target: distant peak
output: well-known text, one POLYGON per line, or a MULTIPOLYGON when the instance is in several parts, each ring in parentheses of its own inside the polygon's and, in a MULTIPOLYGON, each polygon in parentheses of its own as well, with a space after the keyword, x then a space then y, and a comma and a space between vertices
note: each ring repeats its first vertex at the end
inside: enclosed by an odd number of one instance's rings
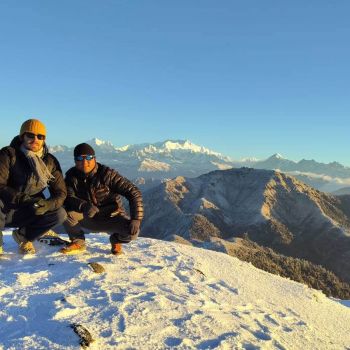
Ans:
POLYGON ((170 151, 173 150, 186 150, 197 153, 203 153, 212 155, 221 156, 221 154, 210 150, 202 146, 197 145, 188 140, 167 140, 162 143, 162 147, 160 147, 170 151))
POLYGON ((97 138, 94 138, 88 141, 87 142, 87 143, 92 144, 98 146, 104 145, 113 146, 111 142, 109 141, 107 141, 101 140, 97 138))
POLYGON ((276 153, 272 155, 269 159, 285 159, 281 154, 277 153, 276 153))

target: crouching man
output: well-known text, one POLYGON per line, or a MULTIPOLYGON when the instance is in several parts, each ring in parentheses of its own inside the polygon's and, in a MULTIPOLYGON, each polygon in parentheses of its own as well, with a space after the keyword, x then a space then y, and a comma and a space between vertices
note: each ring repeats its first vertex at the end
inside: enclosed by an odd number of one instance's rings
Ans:
POLYGON ((75 166, 67 171, 65 179, 68 193, 65 205, 67 212, 67 219, 64 224, 65 229, 70 237, 71 243, 59 251, 65 254, 75 254, 86 250, 85 236, 83 229, 93 232, 106 232, 110 235, 111 253, 117 255, 122 253, 122 243, 128 243, 132 240, 136 239, 139 233, 141 221, 143 217, 143 205, 141 192, 134 184, 127 179, 123 177, 116 171, 106 166, 96 162, 95 151, 90 145, 83 143, 76 146, 74 150, 74 154, 75 166), (124 196, 129 202, 131 219, 127 216, 122 204, 122 200, 120 196, 124 196))
MULTIPOLYGON (((14 240, 18 243, 20 253, 27 254, 35 254, 35 248, 32 242, 50 229, 64 221, 66 217, 66 213, 62 206, 67 194, 66 188, 59 162, 49 151, 45 143, 46 135, 45 125, 37 119, 29 119, 22 124, 19 135, 14 138, 9 146, 2 148, 0 152, 0 212, 0 230, 6 226, 19 228, 12 233, 14 240), (45 200, 44 192, 46 188, 51 196, 45 200)), ((0 247, 2 245, 2 231, 0 231, 0 247)))

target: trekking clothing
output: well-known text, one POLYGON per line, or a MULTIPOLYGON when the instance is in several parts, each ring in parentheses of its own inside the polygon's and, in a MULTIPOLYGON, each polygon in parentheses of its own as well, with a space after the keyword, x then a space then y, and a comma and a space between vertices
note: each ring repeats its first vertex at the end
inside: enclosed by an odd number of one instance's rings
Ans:
MULTIPOLYGON (((0 150, 0 199, 4 206, 0 211, 5 215, 5 220, 1 221, 1 214, 0 217, 0 230, 5 226, 25 228, 25 238, 29 241, 33 241, 51 228, 64 221, 66 214, 62 206, 67 194, 66 188, 61 169, 59 163, 55 157, 48 152, 48 148, 44 143, 42 152, 33 152, 29 151, 26 155, 21 148, 22 142, 20 137, 16 136, 12 141, 10 146, 5 147, 0 150), (46 187, 46 185, 51 197, 46 200, 43 193, 46 187), (42 153, 42 157, 37 157, 42 153)), ((42 126, 34 123, 34 124, 35 128, 42 126)), ((2 237, 0 237, 0 245, 2 242, 2 237)))
POLYGON ((82 155, 95 155, 95 151, 94 150, 89 144, 85 143, 80 143, 82 144, 78 144, 74 149, 74 157, 82 155))
POLYGON ((4 213, 3 212, 3 208, 4 206, 2 201, 0 199, 0 246, 2 250, 3 240, 3 234, 1 230, 1 228, 5 227, 5 221, 6 217, 4 213))
POLYGON ((114 255, 121 255, 123 254, 122 247, 121 243, 112 243, 111 253, 114 255))
POLYGON ((65 246, 64 248, 60 249, 60 252, 64 254, 77 254, 86 251, 86 245, 84 240, 78 239, 74 239, 74 240, 65 246))
POLYGON ((35 208, 32 206, 25 206, 17 210, 10 210, 6 216, 6 226, 10 226, 14 227, 25 228, 25 232, 24 237, 29 241, 33 241, 40 237, 46 232, 57 225, 63 223, 66 218, 66 213, 63 207, 57 209, 52 211, 49 211, 42 215, 35 215, 35 208))
POLYGON ((112 217, 101 217, 97 215, 92 218, 86 216, 82 213, 71 211, 67 211, 67 218, 64 224, 65 229, 68 234, 70 239, 73 241, 77 239, 85 240, 85 237, 83 227, 91 232, 106 232, 110 234, 113 241, 113 243, 128 243, 132 240, 136 239, 140 231, 137 231, 135 235, 131 235, 130 228, 130 220, 127 216, 119 215, 112 217))
POLYGON ((35 248, 32 242, 28 241, 25 237, 23 233, 21 233, 21 230, 15 230, 12 232, 12 236, 13 238, 19 246, 19 252, 23 254, 35 254, 35 248))
POLYGON ((44 124, 40 121, 36 119, 29 119, 23 123, 20 129, 20 136, 27 132, 36 134, 40 134, 46 136, 46 128, 44 124))
POLYGON ((143 217, 143 209, 142 196, 140 190, 130 181, 121 175, 116 171, 97 162, 95 167, 90 173, 86 174, 73 167, 67 171, 65 179, 67 187, 67 197, 65 203, 66 211, 71 211, 82 212, 86 203, 95 205, 99 210, 96 216, 107 218, 118 214, 125 215, 126 213, 123 207, 121 196, 126 197, 129 202, 131 219, 136 219, 141 221, 143 217))
POLYGON ((28 241, 19 244, 19 253, 24 254, 35 254, 36 252, 35 248, 32 242, 28 241))
POLYGON ((128 243, 137 238, 141 221, 143 217, 143 208, 142 195, 139 189, 130 181, 111 168, 96 162, 95 168, 90 172, 86 174, 74 167, 67 171, 65 179, 67 187, 67 197, 65 202, 65 206, 67 211, 67 217, 64 226, 72 242, 78 239, 85 240, 83 228, 93 232, 106 232, 110 234, 111 243, 114 244, 128 243), (122 203, 121 195, 129 201, 130 212, 131 220, 127 215, 122 203))

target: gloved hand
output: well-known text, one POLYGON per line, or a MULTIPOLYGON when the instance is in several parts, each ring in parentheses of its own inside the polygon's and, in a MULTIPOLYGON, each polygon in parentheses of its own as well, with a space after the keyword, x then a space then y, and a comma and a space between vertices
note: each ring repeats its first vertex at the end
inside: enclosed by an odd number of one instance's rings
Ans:
POLYGON ((140 227, 141 221, 136 219, 132 219, 134 220, 131 220, 130 225, 130 234, 133 236, 137 235, 139 231, 140 227))
POLYGON ((50 211, 52 207, 52 203, 50 201, 43 199, 39 199, 38 201, 33 204, 34 210, 35 215, 43 215, 48 211, 50 211))
POLYGON ((89 216, 87 217, 92 218, 99 212, 99 208, 94 205, 90 203, 87 202, 83 204, 81 208, 84 215, 85 216, 89 216))

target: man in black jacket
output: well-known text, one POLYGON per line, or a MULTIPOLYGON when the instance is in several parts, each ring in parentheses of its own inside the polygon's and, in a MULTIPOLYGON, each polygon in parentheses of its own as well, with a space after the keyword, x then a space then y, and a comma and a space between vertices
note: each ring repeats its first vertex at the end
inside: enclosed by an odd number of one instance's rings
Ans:
POLYGON ((67 212, 67 219, 64 224, 66 230, 72 242, 60 251, 65 254, 74 254, 86 250, 85 237, 83 228, 91 232, 106 232, 110 234, 111 250, 112 254, 118 255, 122 253, 122 243, 127 243, 137 238, 143 214, 143 205, 141 192, 134 184, 114 170, 106 166, 96 162, 95 151, 90 145, 83 143, 76 146, 74 150, 74 154, 75 166, 67 171, 65 179, 68 193, 65 205, 67 212), (131 219, 127 216, 122 204, 122 200, 120 196, 124 196, 129 202, 131 219))
POLYGON ((59 163, 55 157, 49 153, 45 143, 46 135, 45 125, 37 119, 29 119, 22 124, 19 135, 14 138, 9 146, 2 148, 0 152, 0 212, 0 244, 2 248, 2 230, 5 226, 18 227, 12 234, 19 247, 20 252, 24 254, 36 252, 32 242, 53 227, 65 221, 66 213, 62 206, 67 194, 65 183, 59 163), (46 188, 51 196, 46 199, 44 193, 46 188))

